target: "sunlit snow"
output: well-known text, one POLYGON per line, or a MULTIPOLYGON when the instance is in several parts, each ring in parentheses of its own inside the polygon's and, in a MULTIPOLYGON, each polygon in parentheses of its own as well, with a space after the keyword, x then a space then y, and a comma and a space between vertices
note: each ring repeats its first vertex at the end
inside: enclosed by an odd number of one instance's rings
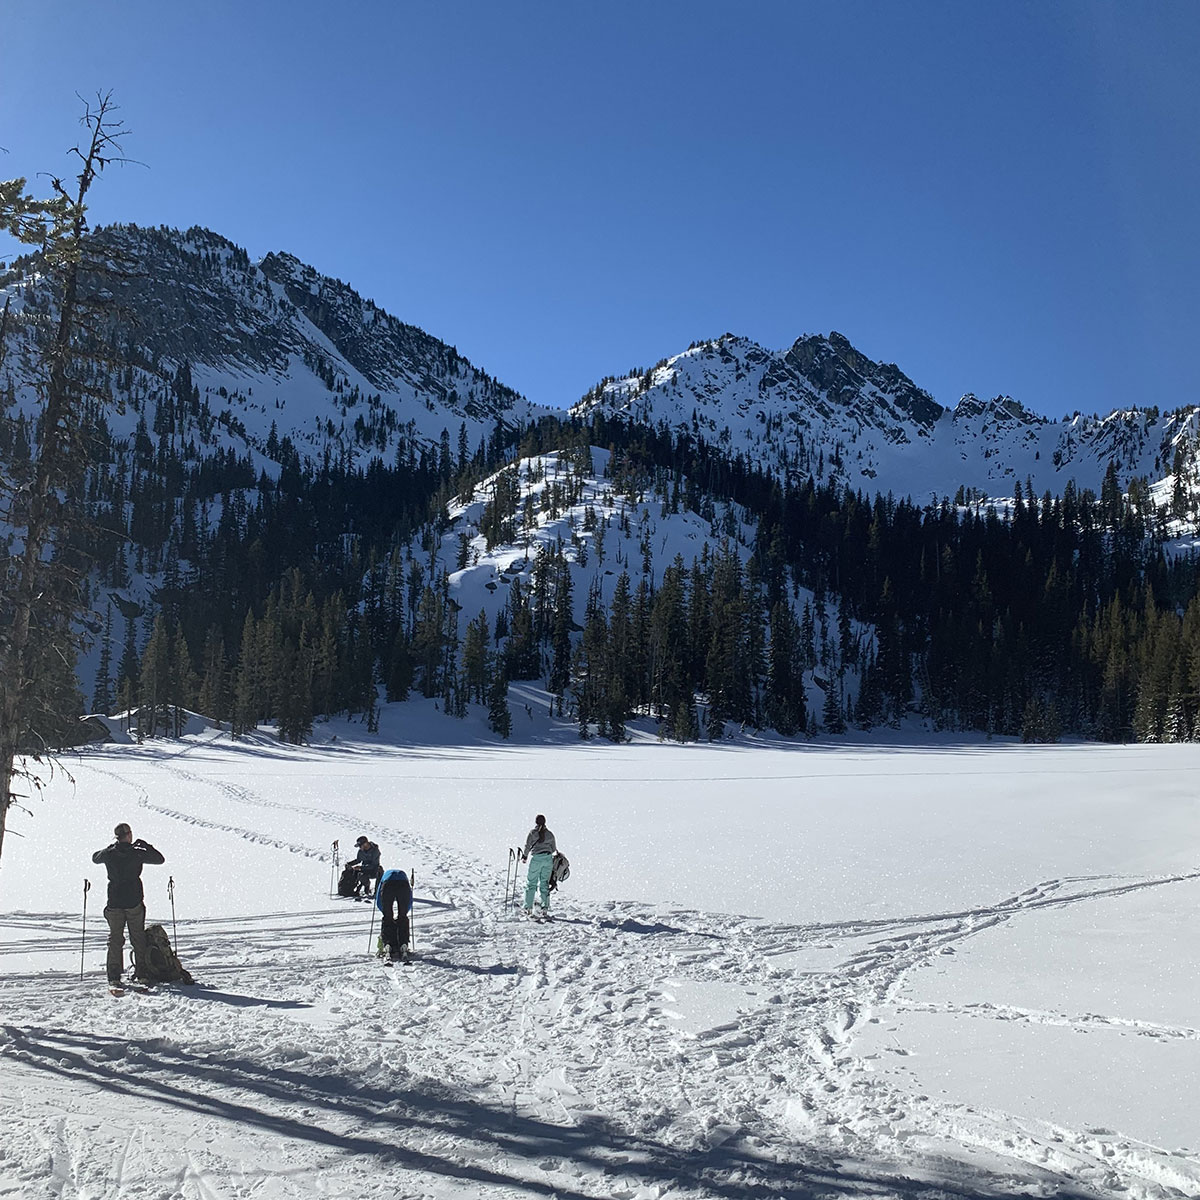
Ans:
POLYGON ((529 714, 514 703, 515 740, 496 742, 478 712, 456 722, 419 701, 384 708, 378 737, 349 722, 319 725, 311 748, 281 746, 265 733, 238 743, 212 729, 175 742, 97 748, 67 762, 13 825, 0 866, 0 1195, 19 1197, 460 1197, 1077 1196, 1168 1197, 1200 1192, 1199 1020, 1197 746, 1008 745, 896 734, 894 743, 734 741, 717 745, 662 745, 643 727, 629 746, 581 741, 531 693, 529 714), (111 998, 104 982, 103 872, 89 861, 120 819, 165 852, 166 865, 145 870, 149 919, 177 929, 179 954, 200 983, 111 998), (329 898, 333 839, 345 850, 361 832, 380 842, 386 864, 416 871, 415 964, 391 969, 370 954, 377 925, 369 905, 329 898), (554 896, 555 923, 536 924, 503 909, 508 857, 540 810, 571 860, 571 877, 554 896), (84 943, 80 940, 83 878, 93 881, 84 943))

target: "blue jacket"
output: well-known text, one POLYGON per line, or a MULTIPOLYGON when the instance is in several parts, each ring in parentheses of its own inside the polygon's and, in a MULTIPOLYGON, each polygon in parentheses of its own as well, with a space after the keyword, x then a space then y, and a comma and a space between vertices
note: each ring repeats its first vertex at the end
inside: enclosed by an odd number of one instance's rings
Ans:
POLYGON ((379 882, 375 893, 376 907, 382 912, 387 912, 394 901, 399 901, 399 908, 401 912, 412 909, 413 900, 410 882, 406 873, 398 869, 388 869, 379 882))
POLYGON ((380 869, 381 851, 377 844, 369 842, 359 848, 356 858, 350 861, 347 865, 358 865, 366 872, 376 872, 380 869))

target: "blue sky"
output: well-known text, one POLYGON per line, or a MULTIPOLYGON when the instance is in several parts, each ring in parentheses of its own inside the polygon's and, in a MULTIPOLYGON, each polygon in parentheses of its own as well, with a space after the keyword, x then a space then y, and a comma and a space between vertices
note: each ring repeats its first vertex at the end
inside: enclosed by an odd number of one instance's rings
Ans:
POLYGON ((0 177, 63 170, 81 106, 75 96, 111 88, 131 131, 127 152, 148 165, 109 171, 93 199, 94 220, 212 227, 252 253, 288 250, 439 337, 536 402, 567 406, 602 376, 649 364, 727 329, 780 349, 802 334, 838 329, 870 357, 894 362, 945 405, 964 393, 1009 394, 1048 416, 1137 404, 1168 408, 1200 401, 1194 373, 1200 317, 1200 3, 704 3, 309 3, 38 2, 4 11, 0 61, 0 177))

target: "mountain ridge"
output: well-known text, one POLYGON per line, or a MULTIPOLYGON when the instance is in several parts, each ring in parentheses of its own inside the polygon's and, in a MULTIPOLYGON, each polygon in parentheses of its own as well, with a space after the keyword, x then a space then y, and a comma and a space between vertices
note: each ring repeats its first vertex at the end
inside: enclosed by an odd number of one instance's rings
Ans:
MULTIPOLYGON (((153 423, 155 398, 172 372, 185 366, 209 414, 180 420, 202 445, 215 430, 268 471, 278 468, 277 444, 287 437, 300 455, 316 463, 326 454, 365 466, 373 456, 388 460, 408 444, 446 453, 445 441, 457 439, 458 458, 501 430, 512 432, 549 416, 587 420, 595 414, 689 434, 770 469, 774 475, 927 500, 965 490, 974 495, 1010 499, 1019 485, 1059 495, 1070 484, 1098 492, 1111 465, 1123 491, 1141 481, 1164 503, 1195 515, 1200 483, 1200 422, 1195 405, 1168 412, 1134 406, 1099 416, 1042 417, 1006 394, 983 400, 969 392, 946 408, 894 363, 876 362, 841 333, 803 334, 784 350, 772 350, 733 332, 694 345, 647 370, 605 380, 564 411, 535 405, 442 341, 283 250, 252 261, 245 250, 213 230, 112 225, 99 228, 93 236, 141 268, 118 281, 114 307, 132 316, 114 318, 108 337, 134 365, 120 397, 130 413, 115 418, 115 433, 132 437, 138 417, 153 423)), ((18 264, 0 278, 0 289, 16 300, 16 324, 25 304, 45 304, 18 264)))
MULTIPOLYGON (((105 284, 113 293, 107 337, 130 370, 116 389, 129 414, 115 416, 115 432, 131 436, 139 416, 152 423, 152 408, 165 380, 183 366, 212 413, 202 424, 240 432, 242 444, 270 462, 266 444, 273 428, 315 462, 328 446, 356 461, 393 454, 402 440, 437 448, 444 432, 454 436, 464 430, 472 448, 501 426, 516 429, 548 412, 471 363, 451 345, 395 317, 348 286, 284 253, 273 252, 254 263, 246 251, 221 235, 198 226, 185 230, 110 224, 91 235, 111 254, 136 265, 105 284)), ((0 277, 0 290, 15 298, 14 324, 18 333, 24 309, 44 309, 49 301, 38 293, 35 256, 26 256, 0 277)), ((212 441, 201 429, 199 443, 212 441)))
POLYGON ((1196 495, 1200 410, 1189 405, 1168 413, 1135 407, 1092 418, 1077 413, 1057 421, 1033 413, 1007 394, 983 401, 968 392, 951 409, 941 405, 894 364, 875 363, 836 331, 828 335, 802 335, 786 351, 771 351, 746 338, 728 333, 663 360, 649 371, 603 381, 569 411, 583 419, 596 413, 698 436, 793 479, 808 476, 857 490, 890 492, 919 499, 955 495, 960 487, 994 498, 1011 498, 1018 485, 1059 494, 1070 484, 1098 492, 1111 463, 1124 491, 1137 479, 1165 493, 1179 485, 1190 496, 1196 495))

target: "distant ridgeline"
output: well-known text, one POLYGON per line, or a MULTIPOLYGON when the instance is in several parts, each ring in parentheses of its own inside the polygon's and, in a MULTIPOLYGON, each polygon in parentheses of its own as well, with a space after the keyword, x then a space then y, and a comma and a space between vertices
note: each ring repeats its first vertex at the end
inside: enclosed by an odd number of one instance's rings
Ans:
MULTIPOLYGON (((240 733, 272 721, 286 740, 305 740, 319 715, 348 711, 375 723, 379 698, 436 697, 450 718, 484 704, 494 730, 509 732, 508 682, 540 680, 583 735, 621 739, 630 718, 650 717, 669 738, 719 737, 732 725, 795 736, 923 718, 933 726, 1050 740, 1068 734, 1111 740, 1175 740, 1200 736, 1200 611, 1193 541, 1198 526, 1197 411, 1145 409, 1049 422, 1006 397, 943 408, 894 366, 871 362, 839 334, 802 338, 783 353, 728 335, 594 388, 569 412, 541 410, 439 341, 285 254, 257 262, 215 233, 119 226, 94 235, 133 268, 111 278, 84 424, 93 463, 77 505, 91 516, 90 645, 78 668, 92 710, 139 709, 146 735, 162 732, 170 705, 196 709, 240 733)), ((39 437, 27 372, 39 317, 55 310, 29 257, 0 275, 6 308, 0 444, 5 480, 17 480, 39 437)), ((49 676, 39 737, 63 740, 85 703, 67 672, 49 676)))

